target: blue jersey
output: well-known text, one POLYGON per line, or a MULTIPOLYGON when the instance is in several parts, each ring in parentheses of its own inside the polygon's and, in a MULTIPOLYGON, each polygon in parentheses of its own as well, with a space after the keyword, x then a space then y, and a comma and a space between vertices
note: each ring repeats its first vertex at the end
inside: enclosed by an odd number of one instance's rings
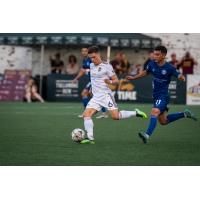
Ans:
POLYGON ((152 74, 153 76, 153 97, 156 98, 157 98, 161 96, 168 96, 168 89, 170 81, 172 76, 178 77, 180 73, 180 72, 177 71, 170 63, 166 62, 163 66, 159 66, 155 61, 150 61, 147 66, 146 70, 147 72, 152 74))
POLYGON ((87 74, 90 79, 90 69, 91 59, 87 57, 88 58, 84 58, 82 64, 82 68, 86 70, 86 76, 87 74))

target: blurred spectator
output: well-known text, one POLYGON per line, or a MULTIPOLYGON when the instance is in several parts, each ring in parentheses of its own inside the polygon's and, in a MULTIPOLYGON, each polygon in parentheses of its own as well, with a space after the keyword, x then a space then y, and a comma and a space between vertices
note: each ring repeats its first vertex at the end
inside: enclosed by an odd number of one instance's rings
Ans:
POLYGON ((79 71, 79 67, 77 63, 77 59, 75 55, 70 55, 68 59, 68 63, 66 67, 66 73, 70 75, 74 75, 78 73, 79 71))
POLYGON ((129 75, 130 74, 131 75, 135 75, 139 73, 142 69, 142 65, 140 64, 133 65, 135 64, 133 64, 130 69, 129 75))
POLYGON ((64 68, 64 63, 61 59, 60 53, 56 53, 54 57, 51 56, 50 58, 51 68, 51 73, 56 73, 61 74, 64 68))
POLYGON ((171 60, 168 62, 171 64, 177 69, 178 69, 180 65, 179 66, 179 61, 177 60, 176 55, 177 54, 173 53, 171 55, 171 60))
POLYGON ((194 70, 194 65, 197 65, 197 63, 194 59, 190 54, 189 52, 186 52, 185 56, 183 57, 180 63, 180 69, 181 69, 183 74, 193 74, 194 70))
POLYGON ((143 70, 146 70, 146 68, 149 62, 154 59, 154 51, 152 50, 150 50, 148 54, 148 58, 143 65, 143 70))
POLYGON ((130 64, 124 53, 120 52, 118 52, 117 54, 116 52, 115 59, 110 62, 110 63, 113 67, 113 68, 115 71, 116 75, 119 75, 128 74, 128 73, 130 69, 130 64))
POLYGON ((38 100, 43 103, 44 101, 43 99, 37 91, 38 89, 37 85, 35 81, 32 77, 30 77, 25 88, 25 97, 26 101, 30 103, 31 102, 33 101, 31 100, 38 100))
POLYGON ((119 75, 121 70, 122 54, 121 51, 120 53, 119 51, 117 54, 116 52, 115 59, 110 62, 110 63, 113 67, 114 71, 115 71, 116 75, 119 75))
POLYGON ((122 54, 121 69, 121 74, 127 74, 125 75, 129 74, 130 70, 130 64, 125 54, 123 52, 122 54))

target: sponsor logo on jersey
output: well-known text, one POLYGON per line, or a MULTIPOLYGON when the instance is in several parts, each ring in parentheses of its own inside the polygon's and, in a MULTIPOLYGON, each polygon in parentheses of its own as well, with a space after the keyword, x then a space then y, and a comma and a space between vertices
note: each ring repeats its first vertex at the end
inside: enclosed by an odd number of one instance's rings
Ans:
POLYGON ((165 70, 163 70, 161 71, 162 75, 166 75, 167 73, 167 71, 165 70))

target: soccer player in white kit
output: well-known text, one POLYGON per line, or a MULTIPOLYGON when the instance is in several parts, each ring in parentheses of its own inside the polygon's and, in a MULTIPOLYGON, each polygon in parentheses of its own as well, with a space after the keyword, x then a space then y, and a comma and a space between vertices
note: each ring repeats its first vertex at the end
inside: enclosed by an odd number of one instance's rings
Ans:
POLYGON ((119 81, 113 69, 112 65, 101 60, 99 49, 97 46, 93 46, 88 49, 88 54, 92 62, 90 65, 91 80, 92 92, 93 96, 89 102, 83 114, 84 122, 84 126, 87 133, 87 139, 82 140, 80 144, 95 144, 93 132, 93 128, 94 126, 93 122, 92 117, 96 112, 100 111, 102 107, 103 107, 107 108, 110 115, 113 120, 119 120, 128 118, 133 117, 138 117, 147 118, 147 115, 143 112, 138 109, 136 109, 133 111, 124 111, 126 110, 119 111, 112 92, 108 85, 109 84, 118 84, 119 81))

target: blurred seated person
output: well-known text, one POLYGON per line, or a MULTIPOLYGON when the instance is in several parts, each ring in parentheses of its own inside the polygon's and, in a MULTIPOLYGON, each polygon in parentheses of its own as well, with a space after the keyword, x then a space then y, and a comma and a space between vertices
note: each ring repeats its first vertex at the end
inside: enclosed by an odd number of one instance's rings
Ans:
POLYGON ((172 53, 171 56, 171 60, 168 62, 171 64, 177 69, 179 68, 179 61, 178 61, 175 53, 172 53))
POLYGON ((122 54, 123 53, 119 52, 117 54, 116 52, 115 58, 109 63, 113 66, 114 72, 115 70, 116 75, 119 75, 121 70, 122 70, 121 66, 122 60, 122 54))
POLYGON ((37 91, 38 91, 38 89, 37 85, 35 81, 31 76, 28 81, 26 86, 25 87, 25 98, 28 103, 32 102, 32 100, 37 100, 43 103, 44 101, 43 99, 37 91))
POLYGON ((154 59, 154 51, 152 50, 150 50, 148 54, 148 58, 147 59, 143 65, 143 70, 146 70, 148 63, 154 59))
POLYGON ((79 67, 77 63, 77 59, 76 56, 72 55, 70 55, 68 59, 68 63, 66 67, 66 74, 73 75, 78 74, 79 70, 79 67))
POLYGON ((142 65, 140 64, 134 64, 136 65, 133 64, 130 69, 129 75, 130 74, 131 75, 135 75, 139 73, 141 70, 142 72, 142 65))
POLYGON ((115 72, 117 76, 125 74, 128 74, 130 67, 130 63, 128 61, 128 59, 127 59, 125 54, 121 52, 118 52, 117 54, 116 52, 115 59, 110 62, 111 66, 112 65, 115 72))
POLYGON ((121 70, 121 74, 125 74, 125 75, 129 74, 131 65, 130 64, 125 54, 123 53, 122 54, 121 70))
POLYGON ((182 70, 182 74, 193 74, 194 72, 194 65, 197 65, 197 63, 194 59, 190 54, 189 52, 186 52, 185 56, 183 57, 180 63, 180 69, 182 70))
POLYGON ((51 73, 54 73, 61 74, 64 68, 64 63, 61 59, 60 53, 57 53, 53 58, 51 55, 50 59, 51 69, 51 73))

